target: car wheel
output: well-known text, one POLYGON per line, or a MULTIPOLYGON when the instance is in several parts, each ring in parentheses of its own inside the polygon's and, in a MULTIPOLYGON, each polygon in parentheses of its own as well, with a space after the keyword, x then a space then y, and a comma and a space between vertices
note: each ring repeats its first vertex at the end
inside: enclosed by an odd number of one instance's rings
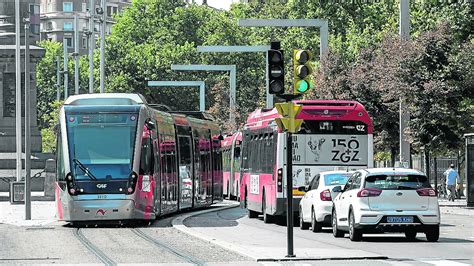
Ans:
POLYGON ((351 241, 360 241, 362 238, 362 232, 358 229, 355 228, 355 220, 352 210, 349 214, 349 237, 351 241))
POLYGON ((425 233, 426 237, 429 242, 437 242, 439 238, 439 225, 435 225, 437 226, 431 226, 426 229, 425 233))
POLYGON ((264 195, 263 193, 262 203, 262 207, 263 219, 264 223, 270 223, 272 222, 272 218, 273 218, 271 215, 267 214, 266 207, 265 193, 264 195))
POLYGON ((309 223, 305 222, 304 222, 303 218, 303 214, 301 209, 300 208, 299 214, 300 218, 299 225, 301 230, 308 230, 310 225, 309 223))
POLYGON ((344 237, 344 232, 338 229, 337 226, 337 218, 335 208, 333 208, 332 217, 332 226, 333 236, 337 238, 344 237))
POLYGON ((414 230, 407 230, 406 232, 405 230, 405 235, 407 239, 407 240, 412 241, 416 239, 417 232, 414 230))
POLYGON ((316 215, 313 209, 311 216, 312 215, 311 223, 312 231, 313 232, 321 232, 322 230, 322 223, 318 222, 316 219, 316 215))

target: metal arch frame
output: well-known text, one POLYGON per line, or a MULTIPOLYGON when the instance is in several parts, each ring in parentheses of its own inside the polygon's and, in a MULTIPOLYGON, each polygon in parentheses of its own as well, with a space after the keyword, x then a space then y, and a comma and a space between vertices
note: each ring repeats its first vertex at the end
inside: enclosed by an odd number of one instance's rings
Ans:
POLYGON ((172 70, 183 71, 225 71, 230 72, 230 105, 231 111, 229 115, 230 121, 235 122, 235 116, 231 110, 235 110, 236 88, 236 65, 202 65, 198 64, 194 65, 186 65, 172 64, 171 67, 172 70))
MULTIPOLYGON (((268 57, 268 50, 272 47, 269 45, 260 45, 258 46, 197 46, 197 51, 199 52, 206 53, 219 52, 234 53, 265 52, 267 59, 268 57)), ((266 108, 273 108, 273 96, 269 93, 268 89, 269 85, 268 72, 268 64, 266 64, 266 108)))
POLYGON ((324 19, 238 19, 238 26, 249 27, 263 27, 267 26, 272 27, 315 27, 320 29, 320 57, 321 59, 328 49, 328 20, 324 19))
POLYGON ((203 81, 148 81, 147 86, 152 87, 193 87, 195 86, 200 88, 200 111, 203 112, 205 111, 205 82, 203 81))

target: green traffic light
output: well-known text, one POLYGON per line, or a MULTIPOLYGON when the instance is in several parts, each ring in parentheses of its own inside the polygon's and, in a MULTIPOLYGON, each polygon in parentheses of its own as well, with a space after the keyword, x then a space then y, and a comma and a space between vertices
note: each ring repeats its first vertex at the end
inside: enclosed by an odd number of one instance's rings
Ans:
POLYGON ((309 86, 308 82, 304 80, 299 80, 301 81, 298 81, 296 85, 297 89, 298 92, 303 93, 307 91, 309 87, 309 86))

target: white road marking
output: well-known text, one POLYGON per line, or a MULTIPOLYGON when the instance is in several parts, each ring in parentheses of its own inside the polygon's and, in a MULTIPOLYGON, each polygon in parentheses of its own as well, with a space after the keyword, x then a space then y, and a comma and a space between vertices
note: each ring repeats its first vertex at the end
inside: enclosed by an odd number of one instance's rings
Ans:
POLYGON ((426 263, 432 264, 434 265, 451 266, 461 266, 468 265, 470 264, 462 263, 450 260, 420 260, 421 262, 426 263))

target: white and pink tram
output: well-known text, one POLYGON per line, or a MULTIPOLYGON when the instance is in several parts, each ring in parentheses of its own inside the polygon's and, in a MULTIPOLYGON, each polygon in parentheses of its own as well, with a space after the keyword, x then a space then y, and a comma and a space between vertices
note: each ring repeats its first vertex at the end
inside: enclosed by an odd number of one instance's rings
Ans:
POLYGON ((205 113, 197 112, 176 113, 159 111, 149 106, 143 96, 136 94, 105 93, 101 94, 70 96, 60 110, 59 125, 57 132, 57 159, 56 196, 58 219, 71 222, 92 221, 154 220, 158 216, 192 208, 205 207, 222 200, 223 189, 222 182, 222 157, 220 149, 221 137, 217 125, 205 113))

